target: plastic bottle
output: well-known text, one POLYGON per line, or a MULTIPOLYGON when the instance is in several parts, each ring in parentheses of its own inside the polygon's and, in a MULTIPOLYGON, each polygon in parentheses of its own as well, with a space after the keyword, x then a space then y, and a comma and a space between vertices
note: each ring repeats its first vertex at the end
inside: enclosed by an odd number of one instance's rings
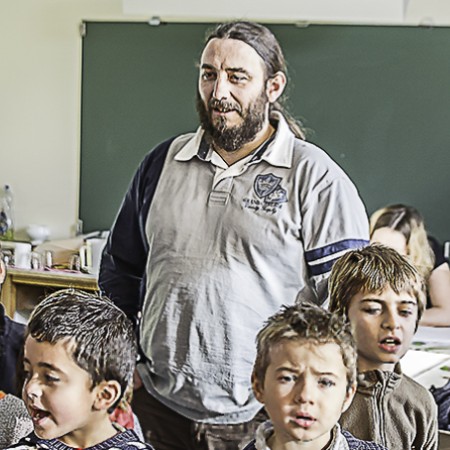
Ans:
POLYGON ((0 240, 14 240, 14 205, 13 194, 10 185, 5 185, 1 193, 0 202, 0 240))

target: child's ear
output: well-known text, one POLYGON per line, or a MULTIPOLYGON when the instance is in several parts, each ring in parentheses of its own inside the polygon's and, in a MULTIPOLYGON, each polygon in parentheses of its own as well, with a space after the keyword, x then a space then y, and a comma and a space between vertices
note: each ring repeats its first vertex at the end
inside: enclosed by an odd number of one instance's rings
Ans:
POLYGON ((264 403, 264 389, 262 384, 257 377, 255 373, 256 372, 253 372, 251 378, 253 391, 256 398, 260 403, 264 403))
POLYGON ((118 399, 121 395, 121 387, 119 383, 115 380, 111 380, 107 381, 105 380, 95 387, 96 393, 94 404, 93 406, 95 410, 108 410, 118 399))
POLYGON ((0 261, 0 285, 2 284, 4 280, 6 275, 6 271, 4 262, 1 259, 0 261))
POLYGON ((351 404, 353 399, 356 392, 357 386, 356 382, 351 386, 347 389, 347 391, 346 395, 342 408, 342 413, 346 411, 349 407, 351 404))

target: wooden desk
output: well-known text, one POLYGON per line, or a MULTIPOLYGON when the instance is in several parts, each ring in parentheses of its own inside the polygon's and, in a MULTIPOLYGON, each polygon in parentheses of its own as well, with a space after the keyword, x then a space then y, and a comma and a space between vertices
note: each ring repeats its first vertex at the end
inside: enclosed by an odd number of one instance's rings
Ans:
POLYGON ((71 288, 92 291, 98 291, 97 279, 95 275, 68 272, 52 270, 48 271, 26 269, 8 268, 6 278, 2 287, 1 294, 1 302, 4 306, 7 314, 13 318, 15 311, 31 311, 45 296, 58 289, 71 288))

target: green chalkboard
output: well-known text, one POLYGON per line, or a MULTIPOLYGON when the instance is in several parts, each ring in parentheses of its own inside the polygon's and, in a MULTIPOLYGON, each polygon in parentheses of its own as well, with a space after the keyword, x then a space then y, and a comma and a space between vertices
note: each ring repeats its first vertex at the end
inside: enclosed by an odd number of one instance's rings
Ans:
MULTIPOLYGON (((269 25, 282 44, 289 66, 290 79, 288 104, 292 113, 303 121, 308 130, 308 139, 322 147, 346 170, 357 186, 369 212, 389 203, 400 202, 414 205, 423 213, 430 231, 442 241, 450 238, 450 28, 393 27, 313 25, 303 28, 292 25, 269 25)), ((197 79, 197 63, 202 49, 204 37, 211 24, 175 23, 152 26, 145 23, 106 23, 88 22, 83 40, 81 142, 80 216, 86 231, 109 228, 137 165, 153 146, 173 135, 195 129, 198 123, 194 105, 197 79)))

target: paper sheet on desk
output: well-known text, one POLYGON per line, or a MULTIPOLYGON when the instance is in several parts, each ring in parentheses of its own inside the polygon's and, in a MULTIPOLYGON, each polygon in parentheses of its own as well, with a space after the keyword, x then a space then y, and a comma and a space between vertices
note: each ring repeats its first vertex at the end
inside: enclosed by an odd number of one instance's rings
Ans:
POLYGON ((450 357, 450 327, 419 327, 413 339, 412 348, 416 350, 420 350, 437 353, 447 353, 450 357))
POLYGON ((401 360, 401 366, 403 373, 404 373, 412 378, 417 379, 419 376, 436 368, 438 369, 442 366, 450 364, 450 354, 436 353, 425 351, 413 350, 409 350, 401 360))
POLYGON ((420 326, 415 334, 413 341, 434 342, 439 342, 446 343, 450 347, 450 327, 428 327, 420 326))

